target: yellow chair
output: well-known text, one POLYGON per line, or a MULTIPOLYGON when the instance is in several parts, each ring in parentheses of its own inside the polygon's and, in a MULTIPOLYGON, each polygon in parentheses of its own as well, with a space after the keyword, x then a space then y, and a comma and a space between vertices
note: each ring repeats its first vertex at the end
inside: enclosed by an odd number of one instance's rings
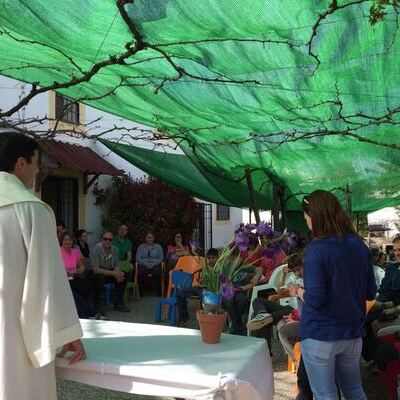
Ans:
MULTIPOLYGON (((137 284, 132 280, 133 281, 128 281, 125 289, 124 296, 124 302, 127 303, 129 299, 129 290, 132 290, 132 293, 134 300, 139 300, 140 296, 139 295, 139 290, 137 284)), ((126 273, 130 271, 132 265, 131 262, 125 261, 121 261, 118 265, 120 269, 126 273)), ((132 279, 134 278, 134 274, 132 274, 132 279)))

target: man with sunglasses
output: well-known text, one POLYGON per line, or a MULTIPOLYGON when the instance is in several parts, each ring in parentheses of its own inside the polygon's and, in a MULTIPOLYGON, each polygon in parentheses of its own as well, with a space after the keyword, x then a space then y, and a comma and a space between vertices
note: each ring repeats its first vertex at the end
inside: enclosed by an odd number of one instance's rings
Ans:
POLYGON ((123 272, 118 267, 119 260, 118 249, 112 245, 113 235, 110 231, 106 231, 102 234, 101 241, 94 247, 90 253, 90 258, 92 270, 92 277, 94 284, 94 303, 96 314, 96 318, 101 319, 105 319, 106 317, 103 307, 104 299, 104 285, 108 283, 114 283, 114 311, 126 312, 130 311, 123 302, 123 298, 127 282, 123 272))

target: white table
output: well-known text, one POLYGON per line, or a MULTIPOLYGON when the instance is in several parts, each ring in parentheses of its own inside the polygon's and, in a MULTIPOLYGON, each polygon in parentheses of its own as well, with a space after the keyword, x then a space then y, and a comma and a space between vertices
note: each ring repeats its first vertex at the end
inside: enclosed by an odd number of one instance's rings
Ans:
POLYGON ((99 387, 130 393, 159 396, 167 396, 201 400, 272 400, 274 391, 272 367, 268 349, 265 340, 253 338, 223 334, 219 344, 209 345, 203 343, 199 331, 195 330, 156 325, 139 324, 107 321, 81 320, 84 333, 84 343, 88 358, 70 367, 65 359, 57 359, 56 364, 58 377, 99 387))

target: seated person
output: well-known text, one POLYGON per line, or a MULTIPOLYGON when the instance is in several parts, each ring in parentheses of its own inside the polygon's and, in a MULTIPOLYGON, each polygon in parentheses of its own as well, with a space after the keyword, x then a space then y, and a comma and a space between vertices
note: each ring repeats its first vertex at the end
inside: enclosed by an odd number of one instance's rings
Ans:
POLYGON ((250 240, 249 249, 244 251, 240 251, 240 257, 244 264, 250 264, 258 267, 261 265, 263 257, 261 248, 259 244, 257 236, 253 235, 255 236, 250 236, 250 240))
MULTIPOLYGON (((284 316, 289 316, 295 308, 289 305, 282 305, 275 301, 270 301, 262 297, 257 297, 253 302, 254 315, 247 325, 247 330, 254 332, 254 336, 266 338, 271 351, 272 325, 276 324, 284 318, 284 316)), ((303 256, 300 254, 293 254, 288 261, 288 265, 281 266, 281 274, 280 283, 284 282, 286 285, 294 283, 291 277, 289 282, 286 278, 290 270, 292 271, 296 277, 296 284, 302 285, 303 267, 303 256)), ((284 296, 289 296, 289 293, 285 290, 284 296)), ((278 295, 281 293, 278 290, 278 295)))
MULTIPOLYGON (((248 292, 250 290, 257 284, 262 275, 262 268, 250 264, 240 266, 240 269, 232 276, 232 281, 235 291, 234 297, 230 299, 223 298, 223 304, 229 316, 230 321, 229 332, 231 334, 240 335, 244 335, 244 329, 243 318, 247 312, 249 303, 248 292)), ((231 256, 231 262, 236 263, 239 255, 239 251, 234 251, 231 256)))
POLYGON ((372 259, 372 263, 373 265, 375 278, 378 290, 379 290, 380 286, 385 274, 385 270, 382 266, 384 263, 384 259, 385 257, 383 252, 378 248, 371 248, 370 250, 372 259))
POLYGON ((383 303, 391 302, 394 306, 400 304, 400 272, 399 268, 400 264, 400 235, 397 235, 393 241, 393 251, 396 261, 385 265, 385 274, 380 287, 378 296, 376 301, 383 303))
POLYGON ((387 263, 385 267, 385 274, 380 286, 378 293, 377 300, 367 316, 367 321, 365 325, 367 331, 367 335, 375 334, 382 328, 389 325, 396 325, 400 324, 400 318, 397 318, 400 314, 400 235, 397 235, 393 241, 393 250, 396 261, 394 262, 387 263))
POLYGON ((138 263, 138 276, 139 282, 144 282, 149 275, 153 277, 156 283, 157 287, 157 292, 158 296, 161 296, 162 269, 161 264, 164 259, 162 247, 157 243, 155 243, 155 237, 153 232, 149 231, 145 238, 145 243, 141 244, 138 248, 136 254, 136 260, 138 263))
MULTIPOLYGON (((202 279, 202 274, 200 274, 199 282, 199 286, 179 290, 177 297, 177 303, 179 322, 179 326, 185 326, 189 321, 189 317, 187 301, 187 297, 197 297, 201 299, 204 290, 207 289, 204 285, 202 279)), ((207 251, 206 258, 206 264, 204 268, 213 268, 218 258, 218 249, 211 248, 207 251)))
POLYGON ((123 299, 127 281, 125 273, 118 268, 119 258, 117 248, 112 245, 113 235, 110 231, 105 231, 101 238, 101 242, 96 245, 91 251, 90 262, 91 260, 92 276, 91 274, 94 284, 94 303, 96 314, 98 314, 99 318, 105 318, 105 314, 102 306, 104 302, 104 285, 107 283, 114 283, 114 311, 129 312, 130 310, 124 304, 123 299))
POLYGON ((182 234, 178 232, 174 237, 174 244, 172 244, 168 245, 166 258, 168 266, 168 270, 175 268, 176 265, 179 258, 183 256, 187 256, 190 255, 190 251, 188 246, 183 244, 182 238, 182 234))
POLYGON ((261 267, 263 268, 263 280, 267 282, 268 282, 272 274, 277 267, 286 261, 287 257, 286 253, 282 250, 279 251, 279 252, 270 257, 263 256, 261 263, 261 267))
POLYGON ((121 224, 118 229, 118 235, 113 237, 113 246, 118 249, 119 262, 125 264, 124 268, 120 268, 127 272, 133 269, 132 263, 132 244, 131 240, 127 237, 128 233, 128 226, 125 224, 121 224))
POLYGON ((374 336, 366 337, 363 342, 363 357, 367 362, 372 361, 377 362, 378 368, 385 371, 388 362, 400 359, 399 355, 400 347, 400 325, 397 330, 394 326, 394 331, 386 336, 376 337, 374 336), (386 359, 388 354, 392 354, 392 356, 386 359), (384 347, 380 349, 381 346, 385 346, 384 347), (383 349, 387 349, 384 352, 383 349))
POLYGON ((87 231, 83 229, 80 229, 76 234, 76 243, 74 247, 78 249, 80 252, 84 260, 85 264, 85 268, 88 269, 90 265, 90 251, 87 239, 88 238, 87 231))
POLYGON ((94 316, 94 311, 88 302, 87 302, 89 294, 89 285, 85 275, 85 267, 83 258, 79 251, 72 247, 73 241, 71 236, 68 232, 64 232, 60 239, 61 239, 61 245, 60 250, 69 281, 71 289, 72 290, 78 314, 80 318, 89 318, 94 316))

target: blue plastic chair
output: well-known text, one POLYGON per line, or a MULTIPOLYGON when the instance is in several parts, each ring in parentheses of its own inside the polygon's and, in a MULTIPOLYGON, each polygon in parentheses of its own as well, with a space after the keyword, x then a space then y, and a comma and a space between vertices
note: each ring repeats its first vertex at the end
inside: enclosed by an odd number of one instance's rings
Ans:
POLYGON ((104 285, 104 302, 105 306, 110 306, 112 303, 112 293, 114 289, 114 284, 112 283, 108 283, 104 285))
POLYGON ((173 291, 171 296, 167 298, 160 298, 156 307, 155 318, 155 322, 161 322, 162 306, 165 305, 169 305, 168 320, 169 325, 177 325, 177 294, 180 289, 190 288, 192 285, 193 275, 187 272, 177 270, 172 272, 173 291))

